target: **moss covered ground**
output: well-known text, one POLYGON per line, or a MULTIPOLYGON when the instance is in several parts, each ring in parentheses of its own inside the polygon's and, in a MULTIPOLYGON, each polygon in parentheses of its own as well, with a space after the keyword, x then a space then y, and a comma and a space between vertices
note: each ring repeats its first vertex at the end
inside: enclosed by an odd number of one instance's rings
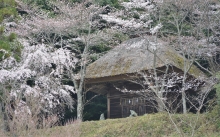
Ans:
POLYGON ((41 136, 56 137, 66 136, 67 137, 126 137, 175 137, 182 136, 186 137, 190 136, 199 137, 220 137, 220 131, 215 122, 220 120, 216 117, 215 113, 199 114, 178 114, 170 115, 166 113, 158 113, 156 114, 148 114, 141 116, 131 118, 109 119, 101 121, 97 121, 73 122, 69 125, 60 127, 56 127, 49 129, 40 132, 41 136), (176 129, 174 123, 175 123, 177 128, 176 129))

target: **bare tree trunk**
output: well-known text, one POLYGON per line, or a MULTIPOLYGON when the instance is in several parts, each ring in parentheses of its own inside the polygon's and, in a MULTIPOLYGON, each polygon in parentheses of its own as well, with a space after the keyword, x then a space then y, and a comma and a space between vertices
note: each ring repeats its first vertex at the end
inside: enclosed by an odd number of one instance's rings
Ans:
POLYGON ((164 104, 161 98, 159 97, 157 97, 156 99, 158 106, 158 110, 157 108, 158 112, 163 112, 164 110, 164 104))
POLYGON ((83 118, 83 101, 82 90, 81 90, 77 92, 77 119, 82 120, 83 118))
POLYGON ((185 90, 182 90, 182 101, 183 109, 183 113, 186 114, 187 112, 186 101, 186 97, 185 90))
MULTIPOLYGON (((162 94, 160 87, 159 89, 159 85, 158 80, 155 81, 156 87, 156 92, 155 92, 157 96, 157 99, 156 99, 158 106, 158 110, 159 112, 164 111, 164 107, 165 107, 162 99, 163 97, 163 92, 162 94)), ((157 50, 155 50, 154 52, 153 50, 154 58, 153 64, 154 68, 154 74, 156 78, 158 77, 156 68, 157 56, 157 50)), ((156 36, 155 41, 157 44, 157 38, 156 36)))
MULTIPOLYGON (((183 114, 186 114, 187 113, 186 100, 185 86, 186 74, 187 73, 188 73, 186 69, 187 65, 186 67, 186 60, 184 56, 184 74, 182 82, 182 92, 181 90, 182 96, 182 102, 183 110, 183 114)), ((184 55, 185 57, 185 54, 184 55)))

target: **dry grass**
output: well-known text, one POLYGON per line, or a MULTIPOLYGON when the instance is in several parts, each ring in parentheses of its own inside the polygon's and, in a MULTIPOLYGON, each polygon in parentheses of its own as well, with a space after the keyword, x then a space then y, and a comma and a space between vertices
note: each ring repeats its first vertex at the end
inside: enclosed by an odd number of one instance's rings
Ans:
POLYGON ((80 133, 80 129, 81 121, 71 120, 66 123, 66 126, 58 126, 50 128, 51 127, 45 127, 42 129, 34 129, 22 130, 24 131, 19 130, 7 132, 3 130, 3 124, 1 124, 0 135, 0 137, 9 137, 13 136, 20 137, 78 137, 82 134, 80 133))
POLYGON ((37 131, 33 137, 80 137, 81 133, 80 130, 81 121, 77 121, 71 120, 66 123, 66 126, 59 126, 51 128, 44 129, 40 130, 37 131))

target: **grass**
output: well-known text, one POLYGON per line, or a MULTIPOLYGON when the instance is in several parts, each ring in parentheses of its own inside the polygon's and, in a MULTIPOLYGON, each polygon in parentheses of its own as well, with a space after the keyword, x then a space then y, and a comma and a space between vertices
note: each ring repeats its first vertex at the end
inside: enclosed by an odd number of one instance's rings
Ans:
POLYGON ((74 120, 67 122, 66 126, 56 126, 52 128, 47 127, 43 129, 37 129, 39 130, 29 128, 24 131, 16 131, 11 133, 7 132, 1 132, 4 130, 0 130, 0 136, 5 136, 5 137, 9 136, 14 135, 24 137, 22 136, 41 137, 180 137, 178 136, 187 137, 191 136, 196 137, 220 137, 220 131, 218 125, 219 118, 216 117, 216 113, 198 114, 172 114, 170 115, 166 113, 158 113, 156 114, 147 114, 143 116, 125 118, 115 119, 110 119, 99 121, 88 121, 82 122, 74 120), (178 128, 179 132, 176 129, 173 123, 175 123, 177 128, 178 128))
POLYGON ((172 129, 170 128, 163 128, 163 125, 167 123, 166 117, 162 116, 164 115, 156 114, 158 115, 149 115, 132 118, 113 119, 109 119, 104 121, 100 121, 84 122, 81 126, 81 127, 83 131, 81 135, 85 137, 99 136, 108 137, 112 137, 117 136, 126 137, 131 136, 129 137, 142 136, 148 136, 164 134, 170 130, 172 129))
POLYGON ((130 118, 110 119, 99 121, 74 122, 69 125, 60 127, 56 127, 38 132, 42 134, 36 136, 53 137, 63 137, 61 136, 70 137, 173 137, 184 136, 189 137, 187 136, 204 137, 219 137, 220 133, 219 129, 215 126, 215 120, 208 118, 209 115, 203 114, 177 114, 171 115, 173 121, 174 121, 181 133, 178 133, 173 124, 168 114, 166 113, 159 113, 155 114, 149 114, 142 116, 130 118))

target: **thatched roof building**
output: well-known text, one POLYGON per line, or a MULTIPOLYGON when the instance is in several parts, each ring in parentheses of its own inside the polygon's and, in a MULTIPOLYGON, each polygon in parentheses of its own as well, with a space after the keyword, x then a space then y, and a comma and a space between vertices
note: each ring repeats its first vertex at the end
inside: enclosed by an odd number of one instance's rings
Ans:
MULTIPOLYGON (((125 74, 130 74, 145 70, 149 70, 154 68, 154 50, 156 50, 155 52, 157 57, 156 60, 156 68, 159 68, 169 64, 170 65, 174 66, 180 69, 183 69, 184 65, 184 58, 176 51, 167 45, 167 43, 153 37, 149 37, 147 38, 137 38, 131 39, 114 48, 114 49, 110 51, 105 55, 87 67, 86 76, 87 79, 91 79, 87 82, 89 83, 92 82, 96 83, 96 81, 99 82, 104 82, 110 80, 111 78, 125 74), (108 80, 105 80, 106 77, 108 77, 108 80)), ((193 65, 189 72, 189 74, 195 76, 193 77, 198 77, 204 74, 197 68, 197 67, 193 65)))
MULTIPOLYGON (((88 88, 95 85, 99 85, 91 91, 102 94, 107 94, 108 110, 108 118, 114 118, 127 117, 129 114, 131 109, 136 111, 140 115, 147 113, 153 112, 156 110, 149 106, 149 103, 146 98, 141 97, 136 94, 127 93, 123 93, 116 89, 116 87, 125 87, 129 90, 140 90, 144 88, 139 85, 128 81, 128 80, 137 78, 141 75, 137 75, 141 70, 146 72, 155 68, 161 72, 167 68, 167 66, 174 72, 183 73, 184 61, 187 62, 180 54, 172 48, 167 45, 167 43, 161 40, 154 37, 149 37, 145 38, 135 38, 124 42, 110 51, 105 55, 94 62, 87 67, 86 76, 86 80, 85 82, 88 88)), ((189 71, 190 77, 198 78, 199 77, 204 75, 197 67, 193 65, 189 71)), ((178 94, 179 99, 175 100, 177 101, 181 98, 178 94)))

